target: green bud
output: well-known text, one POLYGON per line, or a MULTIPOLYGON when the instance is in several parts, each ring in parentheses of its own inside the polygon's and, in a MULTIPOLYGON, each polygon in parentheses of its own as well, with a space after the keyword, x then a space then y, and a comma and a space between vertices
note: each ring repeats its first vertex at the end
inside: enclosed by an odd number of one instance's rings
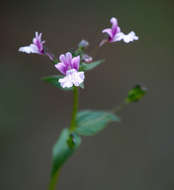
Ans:
POLYGON ((137 102, 146 94, 147 90, 146 88, 139 84, 138 84, 128 92, 128 96, 125 100, 126 103, 137 102))

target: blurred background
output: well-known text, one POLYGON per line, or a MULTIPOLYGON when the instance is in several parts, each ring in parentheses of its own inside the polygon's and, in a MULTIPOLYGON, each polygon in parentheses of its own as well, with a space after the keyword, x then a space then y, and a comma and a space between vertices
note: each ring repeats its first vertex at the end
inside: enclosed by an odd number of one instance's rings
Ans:
POLYGON ((27 1, 17 0, 1 1, 0 12, 1 23, 0 38, 0 84, 1 88, 0 99, 0 190, 47 190, 51 163, 51 149, 63 127, 68 127, 71 116, 72 102, 72 93, 62 91, 41 81, 41 77, 58 73, 46 57, 35 55, 28 55, 17 52, 19 47, 30 44, 35 31, 42 32, 47 45, 57 56, 77 46, 78 42, 83 38, 89 41, 92 49, 105 37, 101 33, 102 28, 110 27, 109 18, 115 16, 119 21, 119 25, 126 34, 133 29, 140 39, 134 43, 126 44, 122 42, 107 45, 98 52, 97 58, 105 58, 106 62, 94 70, 86 74, 85 89, 80 91, 80 109, 108 109, 122 102, 127 95, 128 90, 138 83, 144 83, 148 89, 148 93, 140 103, 130 105, 120 114, 123 122, 110 124, 106 129, 96 136, 85 138, 79 149, 67 163, 62 170, 59 183, 57 189, 65 190, 69 189, 88 190, 174 190, 174 122, 173 118, 174 94, 173 82, 174 78, 174 59, 173 48, 174 40, 173 36, 174 30, 173 20, 174 16, 174 2, 170 0, 151 1, 147 0, 96 0, 90 1, 34 0, 27 1))

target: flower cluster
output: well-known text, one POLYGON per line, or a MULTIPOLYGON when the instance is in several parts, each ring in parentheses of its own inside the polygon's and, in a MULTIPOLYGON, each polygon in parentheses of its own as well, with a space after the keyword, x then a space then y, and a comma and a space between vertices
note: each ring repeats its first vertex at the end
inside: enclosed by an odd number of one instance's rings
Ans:
MULTIPOLYGON (((46 48, 44 48, 44 45, 45 41, 42 41, 42 33, 35 32, 35 36, 33 39, 33 43, 27 46, 21 47, 19 49, 20 52, 23 52, 28 54, 33 53, 41 55, 45 55, 48 56, 51 61, 55 63, 55 68, 63 75, 62 77, 58 79, 57 83, 60 83, 61 87, 64 88, 70 88, 74 86, 78 87, 79 86, 84 82, 85 76, 84 72, 83 70, 79 71, 80 65, 83 64, 94 64, 95 65, 91 67, 95 67, 96 63, 96 62, 93 63, 93 57, 90 56, 84 52, 84 49, 90 44, 85 40, 83 40, 79 43, 78 48, 74 53, 67 52, 64 56, 62 53, 59 57, 59 62, 58 60, 54 58, 53 54, 46 52, 46 48)), ((108 35, 108 39, 106 39, 102 40, 99 46, 100 47, 104 43, 108 42, 110 43, 119 41, 123 40, 126 43, 133 42, 134 40, 138 40, 138 36, 136 36, 135 32, 131 31, 130 33, 126 34, 123 33, 118 25, 118 23, 117 19, 113 17, 113 18, 109 19, 113 27, 102 30, 102 33, 106 33, 108 35)))
POLYGON ((69 52, 64 55, 60 55, 59 60, 60 58, 60 63, 58 63, 54 66, 66 77, 59 79, 59 81, 60 83, 63 88, 69 88, 73 86, 78 86, 82 83, 83 83, 85 76, 84 77, 84 72, 78 72, 80 64, 80 56, 75 56, 77 57, 72 58, 72 54, 69 52))

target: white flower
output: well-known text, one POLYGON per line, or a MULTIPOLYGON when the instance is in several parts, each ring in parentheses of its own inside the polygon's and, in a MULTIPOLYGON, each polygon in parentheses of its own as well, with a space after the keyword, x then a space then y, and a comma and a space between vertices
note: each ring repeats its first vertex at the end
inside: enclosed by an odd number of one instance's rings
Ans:
POLYGON ((136 36, 135 32, 131 31, 130 33, 126 34, 125 34, 122 32, 118 33, 115 37, 113 41, 113 42, 116 41, 121 41, 122 40, 126 43, 133 42, 134 40, 138 40, 139 38, 140 37, 136 36))
POLYGON ((28 54, 33 53, 39 54, 42 55, 44 54, 44 48, 43 43, 44 45, 45 41, 42 41, 42 33, 39 34, 38 32, 35 32, 35 37, 33 39, 33 43, 27 46, 21 47, 19 49, 20 52, 23 52, 28 54))
POLYGON ((71 88, 74 84, 74 86, 78 86, 84 81, 85 77, 84 72, 79 72, 75 69, 70 69, 72 70, 68 70, 66 73, 66 76, 65 77, 58 80, 63 88, 71 88))
MULTIPOLYGON (((135 32, 131 31, 130 33, 126 34, 123 33, 118 25, 118 22, 116 18, 114 17, 113 16, 110 20, 110 21, 112 25, 112 27, 111 28, 107 28, 102 31, 102 32, 107 34, 108 36, 108 40, 110 43, 119 41, 123 40, 125 43, 134 42, 132 41, 137 40, 139 39, 138 36, 136 36, 135 32)), ((101 46, 107 41, 102 41, 101 45, 99 46, 101 46)))

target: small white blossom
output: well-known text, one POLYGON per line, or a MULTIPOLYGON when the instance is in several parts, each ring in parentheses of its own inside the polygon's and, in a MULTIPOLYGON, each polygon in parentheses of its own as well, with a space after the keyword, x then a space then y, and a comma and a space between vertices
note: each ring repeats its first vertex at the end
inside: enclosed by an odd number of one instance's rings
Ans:
POLYGON ((68 70, 66 73, 66 76, 65 77, 58 80, 59 83, 60 81, 60 85, 64 88, 71 88, 74 84, 74 86, 78 86, 84 81, 85 77, 84 72, 79 72, 75 69, 70 69, 72 70, 68 70))

